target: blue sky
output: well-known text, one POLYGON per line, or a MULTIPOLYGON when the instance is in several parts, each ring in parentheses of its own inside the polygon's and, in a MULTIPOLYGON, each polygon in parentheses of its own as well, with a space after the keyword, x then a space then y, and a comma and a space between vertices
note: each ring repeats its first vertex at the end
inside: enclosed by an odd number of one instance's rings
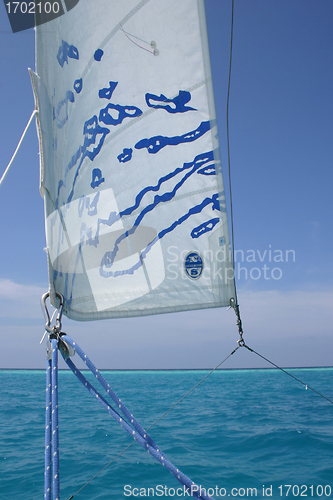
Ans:
MULTIPOLYGON (((333 3, 329 0, 235 0, 234 43, 230 103, 230 137, 235 237, 237 286, 246 340, 249 345, 282 366, 323 366, 332 364, 333 282, 332 250, 333 120, 332 75, 333 41, 333 3)), ((0 285, 0 334, 1 338, 0 367, 43 368, 45 363, 44 346, 40 346, 44 321, 39 303, 41 295, 48 287, 45 247, 43 201, 39 193, 39 161, 36 128, 32 125, 12 168, 0 190, 1 236, 0 285)), ((77 323, 64 319, 63 328, 90 354, 96 365, 102 368, 202 368, 215 366, 235 347, 238 337, 233 310, 212 310, 119 320, 77 323)), ((12 34, 3 3, 0 5, 0 32, 1 174, 9 161, 34 107, 28 67, 34 68, 34 30, 12 34)), ((222 160, 226 179, 227 165, 226 132, 225 123, 230 41, 231 0, 205 0, 222 160)), ((237 352, 225 366, 230 367, 267 366, 243 348, 237 352)))

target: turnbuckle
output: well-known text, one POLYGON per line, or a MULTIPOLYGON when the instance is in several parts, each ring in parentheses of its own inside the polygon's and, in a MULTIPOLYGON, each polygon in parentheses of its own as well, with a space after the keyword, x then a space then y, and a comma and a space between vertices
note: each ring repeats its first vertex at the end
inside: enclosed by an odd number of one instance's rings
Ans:
POLYGON ((243 337, 242 320, 241 322, 239 306, 234 298, 231 298, 230 301, 230 308, 233 308, 235 312, 237 318, 237 322, 238 330, 240 338, 237 342, 240 348, 246 345, 244 340, 243 337))

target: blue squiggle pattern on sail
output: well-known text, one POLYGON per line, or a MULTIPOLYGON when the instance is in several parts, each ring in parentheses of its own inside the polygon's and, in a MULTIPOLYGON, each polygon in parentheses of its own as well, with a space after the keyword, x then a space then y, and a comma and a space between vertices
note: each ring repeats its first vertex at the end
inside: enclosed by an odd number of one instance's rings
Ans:
POLYGON ((168 99, 165 95, 161 94, 160 96, 153 94, 147 93, 145 97, 146 98, 146 102, 148 106, 156 109, 165 109, 169 113, 181 113, 192 110, 196 110, 197 109, 184 105, 191 100, 191 96, 190 92, 186 91, 180 91, 178 95, 172 99, 168 99), (164 104, 154 104, 150 101, 155 101, 161 103, 166 103, 164 104), (168 103, 173 103, 174 106, 170 106, 168 103))
POLYGON ((90 197, 88 196, 82 196, 79 201, 78 211, 79 217, 83 217, 82 216, 84 209, 86 209, 89 216, 93 216, 97 214, 97 205, 99 200, 100 194, 100 192, 97 192, 92 201, 90 203, 90 197))
POLYGON ((149 139, 143 139, 138 142, 135 146, 136 149, 140 149, 147 148, 148 153, 155 154, 163 148, 168 145, 176 146, 182 143, 192 142, 196 140, 206 133, 210 128, 210 121, 206 121, 201 123, 199 127, 195 130, 187 133, 181 136, 168 137, 162 136, 155 136, 149 139))
MULTIPOLYGON (((165 235, 173 230, 179 225, 189 218, 192 215, 200 213, 207 205, 212 204, 212 210, 220 210, 220 205, 218 199, 218 194, 214 194, 211 198, 208 197, 204 199, 202 203, 196 206, 191 208, 186 214, 172 224, 169 228, 165 229, 159 233, 158 238, 159 239, 163 238, 165 235)), ((146 250, 144 256, 144 258, 150 249, 150 247, 148 251, 146 250)))
MULTIPOLYGON (((98 155, 103 145, 106 135, 111 131, 107 128, 104 128, 99 125, 97 117, 96 115, 85 122, 83 132, 84 136, 84 143, 76 152, 72 157, 71 160, 67 166, 65 172, 65 178, 71 169, 72 169, 81 156, 81 159, 77 168, 72 185, 71 191, 67 199, 67 204, 73 199, 75 184, 78 176, 80 168, 85 157, 89 157, 92 162, 97 155, 98 155), (97 135, 101 135, 98 144, 90 151, 88 148, 96 144, 97 135)), ((60 180, 58 185, 57 198, 55 204, 56 210, 59 206, 59 201, 60 189, 66 186, 65 180, 60 180)))
POLYGON ((109 88, 104 88, 99 90, 99 97, 101 98, 110 99, 118 83, 118 82, 109 81, 109 86, 110 84, 109 88))
POLYGON ((198 174, 210 176, 211 175, 216 175, 215 165, 209 165, 204 167, 198 171, 198 174))
POLYGON ((123 106, 118 104, 114 104, 110 103, 105 108, 100 111, 99 120, 100 121, 106 124, 115 126, 121 124, 124 119, 128 117, 129 118, 133 118, 141 115, 142 111, 135 106, 123 106), (109 110, 115 110, 118 114, 117 118, 114 118, 110 113, 109 115, 109 110))
POLYGON ((111 277, 115 277, 134 273, 138 269, 142 266, 143 260, 156 242, 162 239, 167 234, 173 231, 178 226, 188 219, 191 216, 200 213, 207 205, 212 204, 212 210, 219 210, 218 193, 209 198, 205 198, 202 203, 192 208, 184 215, 167 228, 161 231, 158 235, 142 252, 138 262, 129 269, 115 272, 104 270, 112 267, 114 260, 119 249, 119 245, 122 240, 135 232, 137 227, 136 222, 132 228, 124 233, 116 240, 114 250, 111 252, 107 252, 103 257, 100 268, 100 275, 106 278, 111 277))
POLYGON ((60 130, 62 128, 68 119, 68 104, 69 102, 74 103, 74 94, 71 90, 66 92, 66 97, 61 101, 59 103, 57 107, 56 114, 57 122, 57 126, 60 130), (63 115, 64 114, 63 118, 61 115, 63 115))
MULTIPOLYGON (((80 230, 81 235, 80 239, 80 243, 75 261, 74 271, 70 280, 69 273, 66 273, 65 280, 65 292, 66 302, 70 307, 72 300, 73 289, 75 280, 76 270, 81 258, 82 246, 84 243, 97 248, 99 241, 99 233, 101 225, 107 225, 110 227, 124 216, 130 214, 137 209, 145 195, 149 192, 158 191, 165 182, 180 174, 185 173, 181 179, 175 186, 173 190, 160 196, 155 196, 153 202, 142 210, 130 230, 124 232, 115 242, 113 251, 105 253, 101 262, 100 269, 100 275, 106 278, 132 274, 143 265, 143 261, 149 252, 156 243, 166 235, 171 232, 193 215, 200 213, 206 207, 211 204, 213 210, 221 210, 219 202, 219 198, 218 194, 205 198, 202 202, 191 209, 168 227, 162 230, 154 240, 148 244, 146 248, 142 251, 138 260, 131 268, 118 271, 112 271, 111 269, 119 248, 121 241, 133 234, 142 221, 146 214, 152 211, 161 203, 169 201, 174 197, 181 186, 195 173, 199 173, 200 169, 205 168, 205 165, 213 160, 213 152, 211 151, 197 156, 192 162, 183 164, 183 167, 178 168, 169 174, 161 178, 155 186, 149 186, 144 189, 138 194, 134 205, 119 213, 113 212, 110 213, 108 219, 98 219, 98 227, 94 237, 92 233, 92 228, 83 223, 80 230)), ((97 193, 95 198, 90 203, 90 196, 83 197, 80 205, 81 215, 83 210, 87 210, 89 215, 96 214, 99 193, 97 193)), ((53 277, 55 281, 58 274, 56 270, 53 277)), ((211 219, 217 223, 219 218, 211 219)), ((212 229, 207 228, 207 231, 212 229)))
POLYGON ((83 82, 82 78, 75 80, 74 85, 74 90, 79 94, 82 90, 83 86, 83 82))
POLYGON ((102 173, 100 169, 99 168, 95 168, 92 172, 92 180, 91 184, 90 184, 93 189, 97 187, 106 180, 102 177, 102 173))
POLYGON ((92 161, 100 151, 104 142, 105 137, 110 131, 108 128, 102 127, 98 124, 96 115, 91 118, 92 119, 85 121, 83 133, 85 136, 83 148, 84 156, 88 156, 92 161), (87 150, 90 146, 96 144, 96 139, 97 135, 102 135, 96 147, 91 151, 87 150))
POLYGON ((219 218, 214 218, 198 226, 192 230, 191 235, 192 239, 198 238, 207 232, 211 231, 220 220, 219 218))
POLYGON ((66 61, 67 65, 68 63, 68 58, 77 59, 78 61, 79 57, 79 53, 77 48, 73 45, 69 45, 66 41, 62 40, 62 44, 59 48, 57 56, 57 59, 61 67, 63 67, 66 61))
POLYGON ((97 248, 99 241, 99 235, 100 227, 102 224, 111 227, 114 223, 120 219, 120 215, 115 212, 110 212, 109 217, 108 219, 98 219, 97 228, 96 233, 94 237, 92 235, 92 231, 90 237, 86 243, 97 248))
POLYGON ((133 151, 131 148, 124 148, 122 153, 121 154, 117 156, 117 158, 120 163, 124 163, 129 161, 132 159, 132 155, 133 151))
MULTIPOLYGON (((155 186, 148 186, 145 188, 136 196, 135 203, 133 206, 126 209, 120 213, 120 217, 124 216, 129 215, 138 208, 144 196, 149 192, 158 192, 163 183, 171 179, 180 173, 192 168, 189 174, 183 177, 182 181, 176 185, 173 191, 173 195, 170 199, 175 195, 177 191, 190 176, 199 168, 204 164, 212 160, 213 158, 213 150, 196 156, 193 162, 188 163, 184 163, 183 166, 176 169, 172 172, 160 178, 158 182, 155 186)), ((166 199, 162 201, 167 201, 166 199)))
MULTIPOLYGON (((71 168, 76 164, 79 159, 81 155, 84 150, 84 146, 80 146, 76 152, 75 152, 66 168, 65 173, 65 177, 66 177, 71 168)), ((58 189, 58 193, 59 195, 59 191, 58 189)), ((59 181, 62 182, 63 184, 63 181, 59 181)), ((62 187, 61 185, 60 187, 62 187)))
MULTIPOLYGON (((97 122, 97 117, 95 116, 86 121, 84 127, 85 140, 83 145, 79 147, 66 168, 65 173, 65 179, 60 180, 58 186, 56 204, 57 209, 59 206, 59 196, 61 188, 66 186, 66 178, 69 172, 81 157, 73 182, 71 191, 67 199, 67 203, 72 200, 74 192, 74 188, 80 168, 85 157, 88 156, 92 161, 99 152, 104 142, 105 137, 111 130, 99 126, 97 122), (87 149, 90 145, 95 143, 97 134, 102 134, 98 145, 91 153, 87 149), (89 133, 91 137, 89 140, 89 133)), ((202 122, 196 130, 183 135, 169 138, 161 136, 157 136, 150 139, 144 139, 138 142, 135 147, 138 149, 146 147, 150 153, 155 153, 167 145, 176 145, 185 142, 190 142, 197 139, 210 129, 210 122, 202 122), (153 145, 142 145, 147 141, 153 142, 153 145), (162 139, 162 144, 158 140, 162 139)), ((132 118, 141 115, 142 111, 135 106, 124 106, 110 103, 105 108, 100 111, 99 120, 108 125, 116 125, 121 124, 126 117, 132 118), (109 110, 115 110, 119 115, 115 118, 109 114, 109 110)), ((66 113, 64 118, 58 124, 60 129, 68 119, 68 101, 73 102, 74 98, 74 94, 69 91, 66 95, 66 99, 59 103, 58 108, 58 115, 62 107, 66 105, 66 113)), ((110 88, 100 89, 100 97, 111 98, 112 94, 118 83, 110 81, 110 88)), ((133 150, 129 148, 124 148, 123 153, 117 156, 119 162, 124 163, 131 160, 132 156, 133 150)), ((98 182, 95 177, 90 186, 96 187, 95 181, 98 182)), ((187 101, 188 95, 183 102, 187 101)))
POLYGON ((101 49, 97 49, 94 54, 94 59, 99 62, 100 62, 104 54, 104 51, 101 49))
MULTIPOLYGON (((121 212, 112 212, 104 219, 98 218, 97 229, 88 226, 83 221, 80 229, 80 242, 75 259, 74 271, 65 274, 65 294, 67 304, 71 304, 75 277, 82 255, 82 248, 83 244, 98 246, 100 229, 103 225, 112 226, 124 216, 136 210, 147 193, 158 192, 151 203, 140 211, 131 229, 122 232, 115 244, 113 251, 105 253, 104 277, 132 274, 143 265, 143 261, 155 243, 171 232, 186 221, 191 216, 199 213, 206 207, 211 205, 213 210, 219 210, 218 194, 205 198, 185 214, 177 214, 178 218, 167 227, 160 231, 156 238, 145 248, 136 264, 129 269, 113 272, 111 268, 118 252, 120 243, 136 231, 148 213, 154 210, 160 205, 173 199, 184 184, 193 174, 212 175, 212 167, 207 164, 213 160, 213 152, 199 154, 191 163, 184 163, 182 167, 176 169, 158 180, 156 185, 148 186, 140 191, 136 197, 134 206, 129 207, 121 212), (167 192, 162 192, 169 188, 161 189, 166 182, 176 177, 174 188, 167 192)), ((110 103, 98 113, 84 123, 83 133, 84 137, 82 145, 78 147, 66 167, 64 178, 59 181, 56 205, 58 210, 61 188, 66 187, 71 190, 68 196, 66 191, 67 204, 73 199, 75 185, 77 181, 83 161, 87 157, 92 161, 100 152, 106 136, 111 130, 102 126, 102 122, 108 126, 115 126, 121 124, 125 118, 132 118, 142 115, 142 110, 135 106, 125 106, 110 103), (68 173, 74 171, 69 180, 68 173)), ((155 154, 165 147, 194 141, 206 133, 211 127, 211 123, 207 121, 200 124, 198 128, 180 136, 167 137, 163 136, 157 136, 140 140, 135 146, 136 149, 146 149, 151 154, 155 154)), ((169 114, 182 113, 196 109, 186 105, 191 99, 191 93, 184 91, 180 91, 177 97, 170 99, 163 95, 145 94, 148 107, 158 109, 163 109, 169 114)), ((84 196, 78 201, 79 217, 85 211, 92 216, 98 215, 98 204, 100 192, 93 197, 84 196)), ((62 127, 68 118, 68 102, 74 102, 74 94, 69 91, 54 113, 62 127)), ((59 63, 63 67, 70 57, 77 59, 79 55, 76 48, 63 41, 62 52, 59 48, 58 59, 59 63)), ((110 80, 108 88, 101 88, 98 92, 99 98, 111 100, 118 83, 110 80)), ((97 168, 92 170, 92 176, 90 186, 94 189, 105 181, 101 169, 97 168)), ((122 153, 117 158, 120 163, 126 163, 132 159, 133 150, 129 148, 124 148, 122 153)), ((74 82, 74 90, 78 95, 82 90, 84 82, 80 78, 74 82)), ((95 61, 101 61, 103 54, 103 50, 97 49, 94 55, 95 61)), ((64 237, 64 232, 60 229, 58 243, 58 248, 64 237)), ((99 270, 103 277, 103 259, 99 270)), ((54 280, 57 276, 59 271, 54 271, 54 280)))
MULTIPOLYGON (((220 210, 218 195, 213 195, 212 198, 207 198, 200 204, 190 209, 189 212, 181 217, 170 226, 159 233, 158 237, 141 253, 141 258, 134 266, 129 269, 115 272, 105 270, 104 268, 110 269, 115 259, 119 249, 119 244, 126 238, 135 232, 137 228, 148 213, 152 211, 161 203, 167 202, 174 198, 181 186, 204 164, 213 159, 213 152, 211 151, 197 156, 192 163, 184 163, 183 167, 177 169, 171 173, 161 178, 155 186, 149 186, 144 189, 138 194, 134 205, 117 214, 114 211, 110 216, 108 222, 110 226, 120 219, 124 216, 129 215, 138 208, 144 196, 149 192, 159 191, 163 183, 169 180, 177 175, 185 172, 185 174, 175 186, 172 191, 167 192, 162 195, 156 195, 153 202, 144 208, 138 216, 135 221, 132 228, 120 235, 115 242, 113 250, 105 253, 101 262, 100 273, 102 277, 115 277, 127 274, 131 274, 142 265, 142 260, 154 244, 160 239, 180 225, 192 215, 201 212, 207 205, 212 204, 212 210, 220 210)), ((99 224, 103 222, 99 220, 98 229, 95 238, 95 243, 98 243, 99 224)))
MULTIPOLYGON (((136 197, 135 204, 119 213, 114 212, 110 212, 108 219, 98 219, 97 228, 95 236, 89 235, 89 239, 88 244, 97 247, 99 240, 100 225, 106 225, 110 227, 123 217, 132 214, 139 206, 144 197, 147 193, 159 191, 163 184, 179 174, 186 172, 182 179, 177 183, 172 191, 161 196, 155 196, 154 203, 145 208, 136 220, 134 225, 136 229, 145 215, 156 207, 160 203, 168 201, 174 197, 182 185, 204 164, 210 162, 213 158, 213 151, 198 155, 191 163, 184 163, 183 167, 178 168, 169 174, 161 178, 155 186, 149 186, 143 189, 136 197)), ((218 199, 213 196, 213 209, 220 210, 218 199)), ((126 234, 120 236, 121 240, 119 242, 130 234, 133 234, 129 232, 126 234)))
POLYGON ((89 157, 92 162, 99 153, 105 140, 106 135, 110 132, 109 129, 101 127, 97 122, 97 116, 94 116, 89 120, 85 122, 84 128, 83 132, 85 136, 83 148, 82 153, 82 157, 74 177, 72 189, 68 197, 67 202, 68 203, 72 200, 74 193, 74 188, 79 172, 80 168, 85 157, 89 157), (89 146, 96 144, 96 139, 98 135, 102 135, 96 147, 94 147, 92 151, 88 150, 89 146))

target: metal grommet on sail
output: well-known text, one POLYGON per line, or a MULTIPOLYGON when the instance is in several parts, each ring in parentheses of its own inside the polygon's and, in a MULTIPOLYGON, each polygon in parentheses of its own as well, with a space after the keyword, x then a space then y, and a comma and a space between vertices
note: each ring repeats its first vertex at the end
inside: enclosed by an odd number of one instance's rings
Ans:
POLYGON ((157 45, 155 41, 151 41, 151 43, 150 44, 153 50, 153 54, 156 56, 158 56, 160 52, 159 51, 157 48, 157 45))

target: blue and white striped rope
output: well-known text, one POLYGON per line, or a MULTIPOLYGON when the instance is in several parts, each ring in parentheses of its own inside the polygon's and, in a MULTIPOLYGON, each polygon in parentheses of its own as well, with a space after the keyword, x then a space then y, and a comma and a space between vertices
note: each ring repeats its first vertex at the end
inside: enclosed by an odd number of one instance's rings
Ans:
POLYGON ((51 484, 52 462, 52 428, 51 411, 52 405, 51 392, 51 388, 52 380, 51 382, 52 363, 51 359, 47 359, 46 372, 46 405, 45 428, 45 459, 44 498, 46 500, 51 500, 51 484))
POLYGON ((52 355, 52 368, 51 372, 52 382, 52 440, 53 476, 53 500, 60 500, 60 491, 59 468, 59 445, 58 422, 58 339, 51 339, 52 355))
POLYGON ((74 348, 78 354, 88 367, 102 386, 111 397, 123 414, 130 422, 122 418, 118 412, 108 404, 108 403, 90 383, 75 365, 71 359, 64 357, 65 361, 69 367, 81 382, 119 424, 148 452, 153 456, 174 475, 174 476, 188 491, 194 497, 203 500, 214 500, 207 494, 205 490, 197 485, 178 469, 177 469, 157 446, 152 439, 122 402, 81 348, 67 335, 63 335, 61 339, 74 348))

